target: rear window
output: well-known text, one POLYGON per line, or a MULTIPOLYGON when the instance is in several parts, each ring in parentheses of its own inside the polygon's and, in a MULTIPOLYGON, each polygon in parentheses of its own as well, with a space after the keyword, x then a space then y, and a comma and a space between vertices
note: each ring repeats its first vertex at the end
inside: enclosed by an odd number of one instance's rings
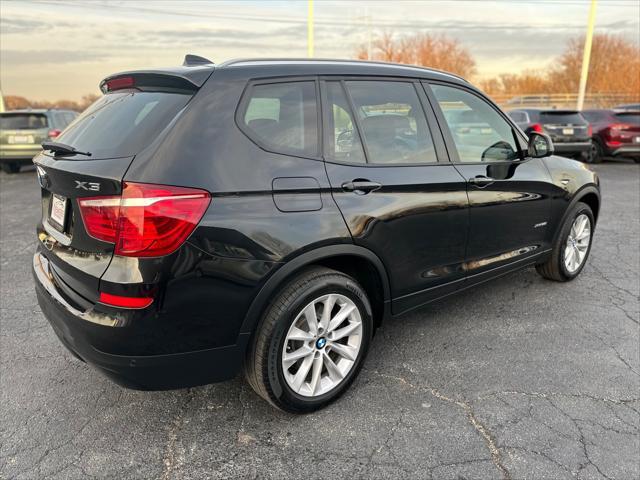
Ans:
POLYGON ((594 122, 605 121, 609 118, 609 113, 605 111, 583 111, 582 114, 589 122, 594 122))
POLYGON ((512 112, 508 112, 508 116, 514 121, 518 123, 523 123, 527 121, 527 117, 525 113, 524 112, 516 111, 510 111, 512 112))
POLYGON ((615 114, 615 118, 620 121, 629 124, 640 125, 640 112, 619 112, 615 114))
POLYGON ((91 151, 93 159, 100 158, 130 156, 134 155, 150 144, 189 101, 192 95, 177 93, 153 92, 127 92, 108 93, 99 99, 80 115, 56 141, 75 147, 78 151, 91 151))
POLYGON ((0 115, 0 130, 25 130, 47 128, 48 126, 48 121, 46 115, 42 114, 28 113, 4 113, 0 115))
POLYGON ((548 111, 540 113, 540 119, 542 123, 555 124, 584 124, 588 123, 580 113, 576 112, 561 112, 548 111))
POLYGON ((257 85, 252 88, 242 116, 242 124, 244 132, 257 143, 270 151, 305 156, 316 156, 318 147, 316 91, 314 82, 310 81, 292 82, 257 85))

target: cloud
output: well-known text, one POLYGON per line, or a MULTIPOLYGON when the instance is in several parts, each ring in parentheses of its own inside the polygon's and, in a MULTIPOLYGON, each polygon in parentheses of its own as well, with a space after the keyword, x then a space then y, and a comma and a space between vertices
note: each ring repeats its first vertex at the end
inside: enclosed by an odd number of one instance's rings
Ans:
POLYGON ((72 64, 101 61, 106 59, 110 56, 103 52, 92 52, 85 50, 1 50, 0 55, 2 64, 15 66, 22 65, 72 64))

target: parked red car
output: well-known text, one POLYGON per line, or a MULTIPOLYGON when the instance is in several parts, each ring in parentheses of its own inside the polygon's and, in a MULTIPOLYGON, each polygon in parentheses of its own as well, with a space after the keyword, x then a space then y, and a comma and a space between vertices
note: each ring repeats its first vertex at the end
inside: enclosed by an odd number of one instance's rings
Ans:
POLYGON ((592 110, 586 110, 581 113, 590 123, 592 127, 593 162, 599 162, 605 157, 623 156, 632 157, 636 163, 640 163, 640 111, 592 110))

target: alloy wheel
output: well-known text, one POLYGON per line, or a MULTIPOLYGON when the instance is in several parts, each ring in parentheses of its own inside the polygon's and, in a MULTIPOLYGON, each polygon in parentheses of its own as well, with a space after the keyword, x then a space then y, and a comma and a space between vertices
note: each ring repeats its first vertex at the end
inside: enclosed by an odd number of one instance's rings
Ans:
POLYGON ((344 295, 334 293, 319 297, 311 302, 299 313, 286 334, 282 354, 282 366, 285 380, 290 388, 299 395, 307 397, 316 397, 332 391, 343 381, 356 362, 362 342, 362 319, 359 309, 353 301, 344 295))
POLYGON ((582 265, 586 257, 591 239, 591 222, 588 216, 584 214, 580 214, 574 220, 565 244, 564 255, 564 265, 567 271, 572 274, 576 272, 582 265))

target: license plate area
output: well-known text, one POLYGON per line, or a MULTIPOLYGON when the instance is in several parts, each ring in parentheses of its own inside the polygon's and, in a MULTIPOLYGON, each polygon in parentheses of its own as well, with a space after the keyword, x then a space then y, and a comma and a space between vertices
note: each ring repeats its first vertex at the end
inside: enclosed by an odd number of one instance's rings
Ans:
POLYGON ((563 135, 573 135, 574 133, 574 129, 572 128, 563 128, 562 131, 563 135))
POLYGON ((9 135, 7 140, 9 144, 31 144, 35 143, 35 141, 33 135, 9 135))
POLYGON ((55 229, 61 232, 64 232, 66 224, 66 220, 69 200, 65 197, 57 194, 52 194, 50 203, 49 222, 55 229))

